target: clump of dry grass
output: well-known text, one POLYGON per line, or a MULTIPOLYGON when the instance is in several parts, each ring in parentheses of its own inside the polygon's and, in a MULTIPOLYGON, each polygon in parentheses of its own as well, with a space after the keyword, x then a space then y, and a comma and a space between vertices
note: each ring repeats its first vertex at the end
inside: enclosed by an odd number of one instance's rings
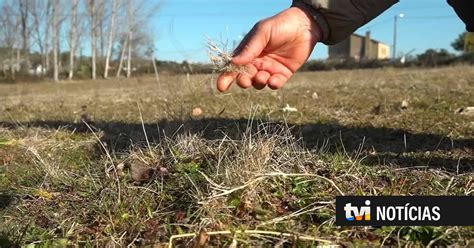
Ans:
MULTIPOLYGON (((284 244, 312 245, 337 243, 349 246, 355 237, 362 242, 369 236, 372 244, 422 243, 417 237, 405 238, 407 233, 425 232, 410 228, 366 229, 356 227, 342 229, 334 225, 334 198, 338 195, 437 194, 472 195, 472 174, 455 175, 435 170, 422 170, 394 169, 386 166, 366 167, 356 154, 323 152, 323 148, 309 151, 287 125, 266 123, 257 124, 250 122, 239 136, 232 138, 228 136, 212 139, 184 130, 171 136, 166 135, 155 144, 134 147, 127 152, 95 156, 90 142, 101 142, 92 134, 76 134, 66 131, 34 131, 28 128, 25 132, 5 130, 3 136, 8 142, 0 143, 0 159, 10 158, 6 167, 0 164, 0 200, 3 192, 8 192, 7 197, 17 198, 18 202, 0 210, 0 217, 7 216, 5 225, 0 225, 0 235, 6 234, 18 240, 18 246, 34 243, 43 244, 62 242, 69 245, 86 244, 96 242, 102 246, 111 243, 123 246, 135 245, 165 244, 171 247, 187 247, 205 236, 210 246, 248 245, 257 247, 284 244), (19 154, 24 154, 26 139, 29 148, 34 147, 36 152, 19 160, 19 154), (117 178, 106 176, 109 165, 116 169, 117 178), (34 223, 26 231, 24 223, 34 223)), ((472 229, 460 228, 452 232, 439 227, 429 238, 448 244, 464 244, 472 237, 472 229)))
POLYGON ((215 41, 208 37, 207 41, 207 45, 208 55, 216 73, 246 73, 248 69, 244 66, 238 66, 231 63, 232 57, 233 57, 233 53, 227 49, 225 45, 218 45, 215 41))

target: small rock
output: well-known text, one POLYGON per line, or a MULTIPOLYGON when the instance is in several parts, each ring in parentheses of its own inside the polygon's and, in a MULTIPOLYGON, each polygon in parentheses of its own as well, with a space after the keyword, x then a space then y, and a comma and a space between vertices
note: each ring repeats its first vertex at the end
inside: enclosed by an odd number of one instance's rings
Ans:
POLYGON ((203 114, 203 110, 201 108, 197 107, 196 109, 195 107, 192 111, 192 116, 199 116, 203 114))
POLYGON ((409 105, 409 102, 407 100, 403 100, 401 104, 401 108, 403 109, 407 109, 409 105))
POLYGON ((319 97, 318 93, 316 92, 314 92, 311 97, 313 98, 311 99, 318 99, 319 97))

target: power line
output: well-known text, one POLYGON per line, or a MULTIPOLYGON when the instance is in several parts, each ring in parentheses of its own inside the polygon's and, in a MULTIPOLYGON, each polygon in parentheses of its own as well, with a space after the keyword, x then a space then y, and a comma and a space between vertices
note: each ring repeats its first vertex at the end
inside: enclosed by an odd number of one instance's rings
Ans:
MULTIPOLYGON (((449 15, 451 16, 411 16, 407 17, 406 15, 403 19, 404 20, 428 20, 447 19, 458 19, 458 17, 453 15, 449 15)), ((390 24, 393 22, 393 18, 388 18, 384 20, 370 25, 361 27, 359 30, 375 30, 373 29, 373 28, 378 26, 386 24, 390 24)), ((380 29, 380 27, 376 29, 374 29, 376 30, 380 29)))
POLYGON ((449 16, 412 16, 404 17, 404 19, 428 19, 426 20, 431 19, 451 19, 458 18, 458 16, 451 15, 449 16))
MULTIPOLYGON (((205 12, 173 13, 162 13, 150 14, 146 16, 153 17, 171 17, 182 16, 186 17, 201 16, 215 16, 244 15, 268 15, 275 14, 275 12, 256 11, 238 12, 218 12, 215 11, 211 12, 205 12)), ((15 17, 19 17, 22 16, 18 13, 2 13, 2 16, 15 17)), ((76 15, 79 17, 91 17, 91 15, 87 13, 80 13, 76 15)), ((55 16, 60 18, 64 17, 70 17, 73 15, 69 14, 59 14, 55 16)), ((127 15, 123 14, 118 14, 115 16, 120 17, 127 17, 127 15)))
POLYGON ((367 25, 369 26, 365 25, 362 28, 361 26, 361 30, 371 29, 371 28, 382 25, 382 24, 386 24, 386 23, 394 21, 392 17, 389 18, 385 19, 379 22, 377 22, 373 24, 367 25))

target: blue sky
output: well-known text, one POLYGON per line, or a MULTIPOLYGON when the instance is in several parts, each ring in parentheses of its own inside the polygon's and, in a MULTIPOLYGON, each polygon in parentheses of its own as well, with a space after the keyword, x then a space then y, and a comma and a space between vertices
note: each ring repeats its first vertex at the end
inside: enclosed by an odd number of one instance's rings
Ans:
MULTIPOLYGON (((218 41, 222 37, 232 46, 233 40, 238 40, 259 20, 275 14, 291 5, 291 1, 263 0, 166 0, 160 10, 153 18, 151 32, 155 33, 156 53, 157 59, 180 61, 184 60, 206 62, 207 58, 205 47, 206 35, 218 41)), ((363 34, 370 29, 373 38, 392 45, 393 41, 393 20, 395 15, 403 13, 405 18, 399 19, 397 49, 398 53, 406 53, 415 49, 412 54, 418 54, 429 48, 443 48, 453 51, 450 44, 465 28, 463 22, 456 17, 455 13, 445 0, 403 0, 390 9, 358 30, 357 33, 363 34)), ((322 44, 318 44, 312 56, 313 59, 323 59, 327 57, 327 47, 322 44)))

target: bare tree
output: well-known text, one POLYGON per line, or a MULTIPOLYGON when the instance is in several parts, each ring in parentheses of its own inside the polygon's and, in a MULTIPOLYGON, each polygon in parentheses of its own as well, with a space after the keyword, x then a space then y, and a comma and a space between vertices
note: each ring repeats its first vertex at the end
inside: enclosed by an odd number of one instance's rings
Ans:
POLYGON ((51 10, 51 0, 45 1, 32 1, 30 8, 30 12, 33 19, 33 28, 32 26, 33 33, 33 37, 41 55, 42 66, 49 70, 49 55, 48 57, 49 49, 49 38, 51 23, 51 16, 50 18, 51 10))
POLYGON ((27 0, 19 0, 18 4, 21 21, 22 44, 22 48, 23 54, 26 64, 26 68, 23 68, 27 71, 29 70, 30 66, 30 38, 29 15, 29 1, 27 0))
POLYGON ((121 76, 121 72, 123 68, 123 64, 126 50, 127 50, 129 37, 128 38, 128 33, 125 38, 123 40, 121 49, 120 49, 121 51, 119 59, 119 65, 117 70, 116 77, 120 77, 121 76))
POLYGON ((91 57, 92 75, 92 79, 95 80, 96 78, 96 48, 97 44, 96 40, 97 30, 97 24, 96 17, 97 19, 96 12, 96 1, 94 0, 89 0, 88 5, 88 9, 90 17, 90 21, 91 29, 90 28, 91 36, 91 57))
POLYGON ((120 0, 113 0, 112 14, 111 14, 109 31, 107 49, 105 61, 104 72, 104 78, 108 79, 108 75, 110 60, 112 54, 112 50, 114 42, 115 36, 117 19, 120 2, 120 0))
MULTIPOLYGON (((41 63, 48 71, 51 66, 54 80, 58 80, 61 72, 61 63, 66 63, 61 57, 61 49, 65 43, 69 45, 69 72, 68 78, 73 78, 77 67, 81 62, 76 55, 77 50, 90 47, 92 78, 96 80, 98 72, 103 73, 97 64, 104 68, 103 74, 104 78, 109 78, 111 65, 118 56, 119 65, 117 69, 117 76, 126 71, 126 76, 131 77, 134 69, 132 62, 139 61, 144 55, 144 48, 151 43, 150 39, 144 38, 150 33, 146 29, 146 22, 152 14, 156 13, 158 4, 151 0, 13 0, 0 0, 0 5, 4 8, 0 9, 0 45, 7 48, 0 56, 5 62, 11 63, 10 70, 16 73, 25 63, 27 70, 36 57, 31 54, 38 51, 41 55, 41 63), (81 39, 81 35, 86 32, 90 35, 90 39, 81 39), (82 12, 86 13, 87 22, 81 21, 82 12), (67 24, 62 22, 68 18, 67 24)), ((5 71, 8 66, 4 66, 5 71)))
POLYGON ((73 1, 72 5, 71 14, 71 21, 70 46, 70 52, 69 79, 72 80, 74 73, 74 62, 76 49, 77 35, 77 25, 78 27, 77 20, 78 4, 78 0, 71 0, 73 1))
POLYGON ((44 59, 46 71, 50 71, 50 52, 51 42, 50 38, 51 32, 51 28, 53 25, 52 10, 52 6, 54 5, 54 1, 52 0, 48 0, 47 3, 45 19, 46 20, 46 24, 44 39, 44 59))
MULTIPOLYGON (((9 67, 11 78, 14 79, 16 74, 15 55, 18 50, 16 49, 17 44, 18 30, 20 23, 18 18, 16 18, 16 14, 13 9, 11 4, 9 4, 5 1, 3 4, 0 15, 1 21, 0 25, 0 29, 2 36, 2 40, 5 46, 9 51, 9 67)), ((17 60, 18 63, 18 57, 17 60)))
POLYGON ((156 13, 161 5, 162 1, 158 1, 148 2, 144 0, 135 5, 133 0, 128 0, 127 11, 127 20, 128 26, 127 53, 127 78, 131 77, 133 69, 132 64, 132 59, 134 55, 138 55, 136 49, 141 46, 134 44, 138 41, 142 40, 143 37, 147 36, 145 33, 137 35, 140 37, 135 38, 135 37, 139 31, 144 31, 143 27, 146 27, 146 21, 148 21, 152 15, 156 13), (145 5, 149 8, 140 8, 145 5), (137 9, 133 7, 137 5, 137 9))
POLYGON ((53 0, 52 13, 53 22, 52 20, 53 28, 52 26, 53 54, 53 71, 54 69, 53 77, 55 81, 59 81, 59 69, 60 65, 59 61, 60 39, 60 31, 61 19, 60 14, 61 12, 60 5, 61 7, 60 0, 53 0))
POLYGON ((105 43, 104 26, 107 18, 106 11, 106 0, 97 0, 96 13, 96 19, 95 17, 96 23, 96 30, 98 34, 99 56, 97 56, 101 59, 103 59, 105 55, 104 50, 105 52, 105 43))
POLYGON ((130 79, 132 67, 131 65, 132 58, 132 51, 133 31, 133 27, 134 25, 133 20, 133 16, 134 12, 133 9, 133 5, 132 0, 128 0, 128 9, 127 13, 128 23, 128 46, 127 65, 127 72, 126 77, 130 79))

